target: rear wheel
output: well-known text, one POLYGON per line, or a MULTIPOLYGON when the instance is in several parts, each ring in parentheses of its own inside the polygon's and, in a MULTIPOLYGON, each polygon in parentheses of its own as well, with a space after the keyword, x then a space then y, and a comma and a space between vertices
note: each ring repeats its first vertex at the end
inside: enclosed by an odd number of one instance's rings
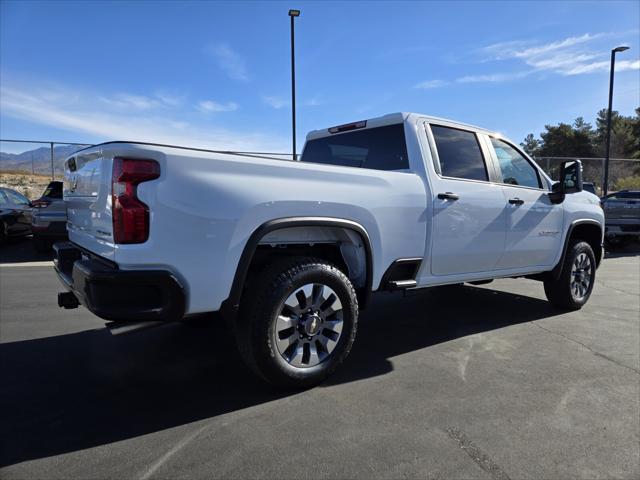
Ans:
POLYGON ((596 264, 595 256, 590 245, 583 241, 575 241, 569 245, 560 276, 557 280, 548 280, 544 282, 544 289, 548 300, 555 306, 563 309, 576 310, 581 308, 588 300, 595 284, 596 264))
POLYGON ((264 271, 243 296, 243 303, 236 330, 239 349, 247 365, 261 377, 269 382, 280 386, 302 388, 314 386, 323 380, 342 364, 349 353, 356 334, 358 314, 358 305, 355 291, 349 280, 340 270, 324 261, 303 257, 297 257, 278 262, 264 271))

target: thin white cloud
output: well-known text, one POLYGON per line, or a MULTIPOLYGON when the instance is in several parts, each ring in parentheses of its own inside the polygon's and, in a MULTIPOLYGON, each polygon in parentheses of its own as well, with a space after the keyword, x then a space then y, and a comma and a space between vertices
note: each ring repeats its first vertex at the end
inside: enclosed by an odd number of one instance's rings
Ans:
MULTIPOLYGON (((610 67, 610 61, 603 61, 599 62, 595 62, 584 65, 577 65, 573 67, 564 74, 568 75, 575 75, 600 71, 609 71, 610 67)), ((633 61, 625 60, 617 60, 615 66, 615 71, 640 70, 640 60, 633 61)))
POLYGON ((206 50, 208 54, 212 55, 215 59, 219 67, 232 79, 244 82, 248 82, 250 79, 247 69, 245 60, 235 51, 228 45, 223 43, 223 44, 212 45, 208 46, 206 50))
MULTIPOLYGON (((175 107, 182 105, 183 98, 165 93, 158 92, 152 96, 148 96, 125 93, 119 93, 111 95, 105 95, 98 97, 99 101, 106 106, 113 108, 125 110, 135 110, 142 111, 160 108, 175 107)), ((50 100, 60 100, 55 93, 45 96, 50 100)))
POLYGON ((458 78, 456 80, 457 83, 496 83, 509 81, 517 79, 522 78, 528 75, 533 72, 515 72, 513 73, 499 73, 483 75, 471 75, 458 78))
POLYGON ((99 97, 100 101, 112 107, 124 109, 147 110, 159 107, 161 103, 159 100, 149 97, 124 93, 120 93, 109 97, 105 96, 99 97))
POLYGON ((530 46, 525 48, 525 45, 530 45, 534 42, 528 41, 514 41, 497 43, 486 46, 481 50, 493 55, 495 59, 499 60, 513 57, 522 58, 528 58, 537 56, 559 50, 565 50, 569 47, 589 42, 604 35, 602 32, 594 35, 587 33, 580 36, 567 38, 562 40, 539 45, 530 46))
MULTIPOLYGON (((557 74, 564 76, 576 75, 608 70, 609 66, 608 57, 608 51, 596 50, 588 44, 598 39, 608 35, 604 33, 591 34, 587 33, 579 36, 575 36, 552 42, 540 44, 520 41, 493 44, 481 49, 482 53, 489 56, 490 60, 518 60, 524 63, 531 71, 546 72, 557 74)), ((618 62, 617 69, 622 70, 638 69, 638 62, 623 60, 618 62)))
POLYGON ((184 101, 184 96, 178 95, 173 94, 165 91, 159 91, 154 94, 155 98, 156 98, 164 104, 168 106, 175 107, 182 105, 184 101))
POLYGON ((47 85, 43 87, 28 85, 24 82, 12 83, 4 79, 0 89, 0 98, 3 116, 66 130, 75 135, 76 141, 83 141, 88 134, 104 140, 123 140, 152 142, 214 149, 250 151, 289 151, 289 141, 280 137, 248 131, 229 130, 207 121, 190 119, 187 111, 180 112, 168 109, 151 110, 127 110, 118 105, 103 103, 101 108, 95 108, 101 99, 128 98, 88 91, 81 91, 76 88, 47 85))
MULTIPOLYGON (((551 74, 565 76, 570 76, 608 71, 610 67, 608 50, 596 49, 590 43, 613 34, 599 33, 594 34, 586 33, 585 34, 545 43, 541 43, 529 40, 517 40, 492 44, 481 48, 477 51, 481 56, 481 63, 510 61, 520 68, 513 72, 502 72, 465 75, 452 81, 440 80, 432 80, 420 83, 413 88, 427 89, 435 88, 455 83, 459 84, 478 83, 497 83, 518 80, 533 74, 551 74)), ((616 60, 616 71, 635 70, 640 70, 640 60, 620 60, 616 60)))
POLYGON ((277 96, 263 96, 262 98, 265 103, 275 109, 280 109, 286 107, 290 105, 289 101, 281 97, 277 96))
MULTIPOLYGON (((282 96, 272 95, 263 95, 262 98, 263 102, 274 109, 291 108, 291 101, 282 96)), ((322 103, 319 99, 315 98, 311 98, 307 99, 304 99, 296 102, 296 104, 302 107, 314 107, 322 105, 322 103)))
POLYGON ((239 107, 237 103, 233 102, 219 103, 214 101, 208 100, 200 101, 197 106, 198 110, 205 113, 220 112, 225 112, 236 111, 239 107))
POLYGON ((424 81, 415 85, 414 88, 419 89, 432 89, 442 87, 449 84, 449 82, 443 80, 436 79, 432 80, 424 81))

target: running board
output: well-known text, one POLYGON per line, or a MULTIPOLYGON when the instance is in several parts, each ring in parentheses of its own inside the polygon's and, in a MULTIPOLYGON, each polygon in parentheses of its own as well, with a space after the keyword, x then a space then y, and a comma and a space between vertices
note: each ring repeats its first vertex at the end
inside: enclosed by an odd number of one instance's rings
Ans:
POLYGON ((109 331, 112 335, 119 335, 147 329, 157 327, 168 323, 165 321, 113 321, 107 323, 106 326, 109 331))
POLYGON ((390 290, 404 290, 412 288, 416 288, 417 284, 416 280, 396 280, 394 281, 389 281, 386 287, 390 290))

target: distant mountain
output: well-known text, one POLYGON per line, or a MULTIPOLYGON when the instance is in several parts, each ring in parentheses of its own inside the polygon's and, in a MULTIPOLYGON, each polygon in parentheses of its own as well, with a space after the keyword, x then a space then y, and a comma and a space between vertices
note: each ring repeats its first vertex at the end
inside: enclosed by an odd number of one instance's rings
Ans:
MULTIPOLYGON (((32 163, 35 173, 40 173, 49 174, 51 171, 51 155, 49 147, 41 147, 36 149, 30 150, 17 154, 0 152, 0 171, 5 170, 24 170, 30 172, 32 171, 32 163)), ((73 153, 83 148, 82 146, 68 145, 58 145, 54 147, 54 166, 57 172, 63 169, 64 160, 73 153)))

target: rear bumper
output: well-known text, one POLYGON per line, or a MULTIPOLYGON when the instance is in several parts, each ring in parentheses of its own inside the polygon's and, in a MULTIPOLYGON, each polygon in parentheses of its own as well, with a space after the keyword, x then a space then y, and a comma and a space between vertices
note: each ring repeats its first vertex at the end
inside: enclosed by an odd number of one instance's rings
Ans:
POLYGON ((119 321, 161 320, 168 321, 180 320, 185 314, 185 294, 184 289, 176 277, 166 270, 119 270, 116 265, 81 249, 70 241, 54 244, 54 267, 64 286, 76 297, 79 302, 96 315, 106 320, 119 321))

